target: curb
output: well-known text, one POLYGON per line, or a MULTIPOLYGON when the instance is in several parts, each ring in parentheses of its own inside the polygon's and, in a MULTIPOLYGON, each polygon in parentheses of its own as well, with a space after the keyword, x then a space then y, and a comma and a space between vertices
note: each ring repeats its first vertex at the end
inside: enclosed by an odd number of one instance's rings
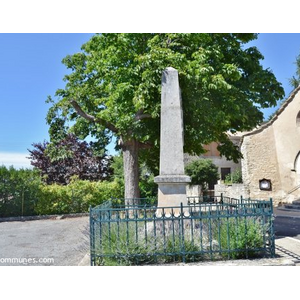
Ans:
POLYGON ((74 213, 76 214, 72 214, 54 215, 46 215, 32 216, 14 217, 0 218, 0 223, 3 222, 11 222, 20 221, 24 222, 24 221, 43 220, 49 220, 47 219, 58 220, 68 218, 73 218, 89 216, 89 213, 74 213))
MULTIPOLYGON (((198 262, 190 263, 177 263, 161 264, 157 264, 139 265, 142 267, 172 267, 176 266, 181 267, 205 267, 209 266, 214 267, 237 267, 242 266, 240 267, 251 266, 296 266, 296 263, 292 259, 284 257, 277 258, 273 258, 251 259, 244 259, 213 261, 198 262)), ((90 256, 88 252, 77 266, 90 266, 90 256)))
POLYGON ((300 218, 300 211, 295 209, 287 209, 282 206, 276 206, 278 207, 274 207, 274 209, 273 213, 275 217, 286 218, 300 218))
POLYGON ((203 266, 204 267, 209 266, 214 267, 237 267, 242 266, 240 267, 257 266, 296 266, 295 262, 292 260, 288 258, 284 258, 280 257, 281 258, 270 258, 256 259, 252 259, 246 260, 248 259, 238 260, 217 261, 209 262, 210 261, 205 262, 189 263, 188 264, 182 263, 175 264, 157 265, 152 265, 155 266, 177 266, 190 267, 188 266, 194 267, 199 267, 203 266))
POLYGON ((294 216, 280 215, 274 214, 275 219, 276 217, 281 218, 289 218, 296 219, 300 219, 300 216, 294 216))

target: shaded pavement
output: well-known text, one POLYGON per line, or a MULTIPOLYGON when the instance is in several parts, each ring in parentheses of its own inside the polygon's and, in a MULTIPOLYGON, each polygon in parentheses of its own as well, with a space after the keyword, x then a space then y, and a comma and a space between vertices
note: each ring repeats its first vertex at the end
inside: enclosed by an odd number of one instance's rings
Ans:
POLYGON ((275 217, 274 224, 276 251, 277 256, 291 260, 296 266, 300 266, 300 210, 286 210, 281 207, 277 207, 279 208, 274 208, 274 215, 275 217))

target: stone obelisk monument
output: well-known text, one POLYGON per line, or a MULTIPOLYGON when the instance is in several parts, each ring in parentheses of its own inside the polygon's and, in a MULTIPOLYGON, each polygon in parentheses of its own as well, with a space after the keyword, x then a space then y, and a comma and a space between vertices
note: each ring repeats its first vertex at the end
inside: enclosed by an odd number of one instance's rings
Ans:
MULTIPOLYGON (((160 172, 159 176, 155 177, 155 181, 158 185, 158 207, 178 207, 182 204, 187 205, 186 188, 187 184, 191 181, 189 176, 184 175, 184 164, 183 147, 184 143, 183 130, 183 115, 178 75, 178 71, 172 67, 168 67, 163 71, 162 78, 161 105, 160 144, 160 172)), ((171 213, 171 209, 165 209, 166 214, 171 213)), ((173 210, 174 213, 179 213, 179 208, 173 210)), ((161 210, 159 208, 156 214, 161 214, 161 210)))

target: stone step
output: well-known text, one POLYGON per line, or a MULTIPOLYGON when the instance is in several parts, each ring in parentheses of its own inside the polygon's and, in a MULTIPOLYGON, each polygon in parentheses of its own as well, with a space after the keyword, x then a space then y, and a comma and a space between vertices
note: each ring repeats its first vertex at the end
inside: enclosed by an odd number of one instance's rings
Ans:
POLYGON ((300 199, 298 199, 294 201, 291 203, 294 205, 300 206, 300 199))
POLYGON ((300 205, 298 204, 286 204, 284 205, 285 209, 287 209, 300 210, 300 205))
POLYGON ((296 199, 298 200, 295 200, 291 203, 285 204, 282 206, 277 208, 280 210, 300 210, 300 199, 296 199))

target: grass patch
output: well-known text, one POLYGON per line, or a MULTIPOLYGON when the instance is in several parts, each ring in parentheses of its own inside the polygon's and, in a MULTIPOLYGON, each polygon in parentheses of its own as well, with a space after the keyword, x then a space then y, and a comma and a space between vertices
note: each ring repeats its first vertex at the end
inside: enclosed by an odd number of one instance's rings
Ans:
POLYGON ((163 264, 181 262, 195 262, 204 260, 237 259, 262 257, 267 254, 269 223, 264 223, 262 217, 236 216, 231 217, 219 215, 202 214, 202 219, 193 214, 186 218, 157 218, 145 211, 141 214, 130 215, 121 213, 114 215, 102 216, 101 222, 95 222, 93 230, 94 244, 92 256, 96 265, 112 266, 117 265, 134 265, 163 264))

